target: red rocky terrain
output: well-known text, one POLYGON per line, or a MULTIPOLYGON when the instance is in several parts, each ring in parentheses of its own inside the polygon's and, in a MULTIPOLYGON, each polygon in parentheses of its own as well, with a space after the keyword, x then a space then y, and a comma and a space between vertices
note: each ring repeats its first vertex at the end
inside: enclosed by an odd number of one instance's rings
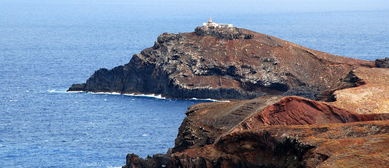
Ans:
POLYGON ((85 83, 72 85, 68 91, 105 92, 156 94, 172 98, 206 98, 227 99, 231 102, 218 102, 197 104, 189 108, 179 130, 174 147, 165 154, 159 154, 143 159, 134 154, 128 154, 125 168, 190 167, 248 168, 253 167, 270 168, 321 167, 389 167, 389 76, 388 59, 379 59, 374 62, 342 57, 310 49, 267 35, 240 28, 225 26, 218 26, 211 22, 207 26, 197 27, 194 32, 174 34, 165 33, 159 36, 153 47, 144 49, 141 53, 134 55, 128 64, 110 69, 99 69, 85 83))
POLYGON ((250 100, 227 102, 205 103, 192 106, 187 112, 187 116, 180 128, 175 146, 169 153, 142 159, 132 154, 127 156, 127 167, 137 168, 156 167, 263 167, 353 167, 364 167, 370 164, 385 167, 389 162, 388 154, 389 132, 389 114, 359 114, 335 107, 324 102, 315 101, 300 97, 262 97, 250 100))
POLYGON ((129 63, 112 69, 101 69, 97 71, 83 84, 74 84, 68 91, 107 92, 157 94, 167 97, 178 98, 194 98, 241 99, 253 98, 265 95, 296 95, 314 99, 327 99, 329 94, 336 89, 354 86, 355 84, 351 79, 350 71, 361 66, 371 67, 376 64, 371 61, 367 61, 337 56, 303 47, 296 44, 267 35, 240 28, 233 27, 227 28, 222 28, 202 26, 196 28, 195 32, 174 34, 165 33, 159 36, 153 47, 145 49, 138 54, 133 55, 129 63))
MULTIPOLYGON (((389 163, 389 69, 385 68, 387 59, 377 60, 375 64, 377 68, 373 67, 372 62, 363 61, 340 57, 304 48, 300 46, 261 34, 256 34, 248 38, 243 38, 239 45, 246 45, 245 40, 253 39, 277 42, 283 45, 274 45, 269 48, 264 47, 256 51, 270 54, 275 61, 270 71, 250 74, 262 85, 256 85, 254 81, 246 88, 242 78, 233 78, 237 85, 229 85, 249 93, 256 92, 256 99, 225 102, 205 103, 194 105, 187 110, 187 116, 180 127, 174 147, 165 154, 159 154, 143 159, 134 154, 128 154, 125 168, 177 167, 215 167, 226 168, 239 167, 246 168, 255 167, 270 168, 321 167, 325 168, 344 167, 387 167, 389 163), (273 76, 270 85, 263 85, 265 76, 273 76), (288 94, 323 100, 327 102, 313 100, 295 96, 284 96, 288 94), (294 78, 283 78, 285 73, 294 78), (280 88, 287 88, 281 92, 280 88)), ((233 58, 246 59, 244 62, 252 67, 267 67, 266 61, 256 64, 255 60, 246 55, 233 58)), ((204 79, 212 79, 208 76, 205 78, 197 77, 198 83, 204 83, 204 79)), ((259 54, 259 59, 267 59, 269 55, 259 54)), ((224 87, 227 85, 207 85, 214 87, 224 87)), ((209 33, 205 33, 210 39, 215 38, 209 33)), ((254 45, 263 46, 259 43, 254 45)), ((247 30, 238 29, 243 32, 247 30)))

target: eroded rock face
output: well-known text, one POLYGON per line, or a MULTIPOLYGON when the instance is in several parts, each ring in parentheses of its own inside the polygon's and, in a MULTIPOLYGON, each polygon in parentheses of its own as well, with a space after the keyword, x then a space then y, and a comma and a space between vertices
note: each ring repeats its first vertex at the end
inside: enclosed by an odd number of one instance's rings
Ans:
POLYGON ((342 124, 331 124, 288 126, 264 126, 257 130, 246 131, 229 134, 223 136, 214 144, 198 148, 190 149, 182 152, 161 156, 154 156, 153 158, 141 159, 135 155, 128 155, 128 162, 125 168, 144 168, 146 164, 153 163, 152 167, 172 167, 170 168, 186 167, 249 168, 253 167, 274 168, 294 168, 298 167, 317 168, 350 167, 368 167, 374 165, 374 167, 386 167, 389 162, 387 157, 389 148, 389 125, 388 121, 370 121, 368 122, 358 122, 342 124), (131 159, 135 159, 139 162, 131 162, 131 159))
POLYGON ((389 68, 389 57, 387 57, 383 59, 377 59, 375 62, 376 67, 383 68, 389 68))
POLYGON ((223 28, 197 27, 195 32, 175 34, 165 33, 159 36, 153 47, 145 49, 140 53, 134 55, 128 64, 110 69, 99 69, 83 84, 73 84, 68 91, 110 92, 156 94, 161 94, 166 97, 182 98, 255 99, 226 102, 205 103, 192 106, 187 112, 187 116, 180 127, 175 143, 175 147, 166 154, 160 154, 143 159, 133 154, 127 156, 126 167, 137 168, 160 167, 270 167, 342 167, 349 166, 360 167, 367 164, 382 167, 389 165, 388 155, 389 127, 388 68, 371 68, 375 67, 385 67, 387 59, 374 62, 341 57, 313 50, 270 36, 235 27, 223 28), (306 98, 325 100, 332 102, 315 101, 306 98))
POLYGON ((185 149, 202 146, 214 143, 217 137, 233 128, 246 118, 251 115, 262 110, 268 106, 273 104, 277 102, 282 97, 278 96, 264 96, 266 97, 261 97, 251 100, 236 101, 228 102, 223 102, 203 103, 191 106, 186 114, 187 116, 184 120, 179 129, 178 135, 175 141, 175 147, 173 148, 173 152, 181 151, 185 149))
POLYGON ((389 141, 389 122, 387 121, 363 122, 356 122, 341 124, 328 124, 295 126, 266 126, 246 131, 234 132, 221 137, 215 144, 215 148, 230 155, 234 155, 246 161, 247 165, 251 165, 267 167, 346 167, 362 167, 370 165, 385 167, 389 162, 387 157, 389 147, 387 144, 389 141))
POLYGON ((142 159, 135 155, 128 155, 126 167, 138 168, 155 167, 223 167, 227 168, 234 167, 261 167, 265 168, 304 167, 312 168, 317 167, 327 168, 338 167, 364 167, 372 165, 379 167, 384 167, 389 164, 389 114, 387 110, 388 105, 387 92, 389 70, 382 68, 367 68, 361 67, 351 71, 349 79, 355 81, 356 87, 337 90, 333 93, 335 98, 334 102, 322 102, 294 96, 283 97, 279 96, 265 96, 250 100, 225 102, 205 103, 192 106, 188 111, 186 117, 179 130, 175 146, 169 153, 142 159))
POLYGON ((222 28, 214 29, 198 27, 195 32, 174 34, 165 33, 159 36, 153 47, 145 49, 140 53, 134 55, 128 64, 116 67, 110 70, 102 69, 97 71, 83 84, 71 86, 68 91, 109 92, 155 94, 161 94, 166 97, 183 98, 194 98, 239 99, 252 98, 265 95, 299 95, 305 97, 317 99, 326 97, 329 92, 339 89, 356 85, 348 80, 350 71, 360 66, 374 66, 374 62, 353 59, 333 55, 305 48, 289 42, 270 36, 235 27, 226 29, 222 28))
POLYGON ((192 106, 188 111, 187 115, 179 129, 179 132, 174 145, 173 152, 181 151, 185 149, 203 146, 214 143, 219 136, 229 131, 236 131, 256 129, 265 125, 306 125, 330 123, 342 123, 362 121, 378 120, 389 119, 389 114, 359 114, 342 109, 326 103, 293 96, 286 97, 274 96, 267 96, 250 100, 227 102, 205 103, 192 106))
POLYGON ((266 168, 297 167, 342 167, 349 165, 361 166, 368 164, 386 166, 389 162, 386 157, 388 153, 389 131, 389 114, 359 114, 335 107, 326 103, 315 101, 300 97, 293 97, 268 96, 250 100, 226 102, 205 103, 192 106, 187 113, 187 117, 181 126, 175 148, 169 153, 142 159, 134 155, 128 155, 126 167, 138 168, 155 167, 260 167, 266 168))

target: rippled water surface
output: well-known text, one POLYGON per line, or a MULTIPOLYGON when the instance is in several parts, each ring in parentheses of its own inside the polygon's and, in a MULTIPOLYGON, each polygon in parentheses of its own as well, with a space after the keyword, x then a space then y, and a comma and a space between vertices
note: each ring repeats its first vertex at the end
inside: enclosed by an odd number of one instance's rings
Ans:
MULTIPOLYGON (((140 13, 113 7, 82 8, 77 6, 8 6, 0 5, 0 167, 107 167, 124 165, 126 153, 136 153, 142 156, 164 152, 173 145, 174 139, 187 107, 201 101, 170 100, 131 96, 77 93, 68 93, 64 92, 71 84, 83 82, 96 70, 102 67, 109 68, 129 62, 132 54, 139 52, 144 48, 152 46, 158 35, 164 32, 189 32, 208 18, 209 14, 184 15, 153 13, 140 13)), ((339 55, 371 60, 389 55, 389 11, 384 11, 365 12, 297 13, 273 14, 214 14, 214 20, 232 24, 275 36, 312 48, 339 55)))

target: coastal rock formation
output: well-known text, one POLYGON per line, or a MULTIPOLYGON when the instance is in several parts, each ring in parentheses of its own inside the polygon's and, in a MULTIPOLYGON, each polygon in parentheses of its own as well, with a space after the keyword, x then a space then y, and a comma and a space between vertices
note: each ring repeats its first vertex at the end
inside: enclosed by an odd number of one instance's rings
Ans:
POLYGON ((205 103, 194 105, 187 110, 187 116, 180 127, 174 146, 167 154, 161 154, 143 159, 133 154, 128 155, 125 168, 177 167, 238 167, 242 168, 257 167, 267 168, 302 167, 312 168, 317 167, 327 168, 338 167, 365 167, 373 165, 377 167, 386 167, 389 163, 389 101, 388 97, 389 89, 389 70, 385 68, 376 68, 358 67, 349 73, 349 80, 354 82, 355 87, 336 90, 331 94, 332 102, 316 101, 301 97, 291 96, 262 96, 254 99, 226 102, 205 103))
POLYGON ((167 97, 176 98, 194 98, 237 99, 244 99, 267 95, 296 95, 316 99, 327 99, 334 90, 355 86, 355 83, 351 80, 350 71, 361 66, 374 67, 374 62, 360 60, 333 55, 313 50, 267 35, 240 28, 223 26, 215 27, 202 26, 196 28, 195 32, 174 34, 166 33, 159 36, 153 47, 144 49, 141 53, 134 55, 128 64, 116 67, 110 70, 106 69, 97 70, 84 84, 75 84, 70 87, 68 91, 107 92, 157 94, 167 97))
POLYGON ((256 167, 269 168, 293 168, 297 167, 318 168, 353 167, 385 167, 389 164, 388 153, 389 133, 388 129, 389 125, 388 121, 371 121, 369 122, 358 122, 342 124, 327 124, 313 125, 291 126, 265 126, 258 130, 238 132, 222 136, 216 143, 171 154, 161 155, 157 155, 143 159, 133 154, 128 155, 126 164, 123 168, 148 168, 167 167, 171 168, 186 167, 205 167, 209 168, 213 167, 222 168, 252 168, 256 167))
POLYGON ((383 68, 389 68, 389 57, 387 57, 383 59, 377 59, 375 62, 376 67, 383 68))
POLYGON ((284 97, 276 96, 267 96, 249 100, 226 102, 205 103, 194 105, 188 110, 187 115, 179 129, 178 135, 176 139, 175 146, 172 151, 175 152, 190 148, 202 146, 214 143, 219 136, 229 131, 246 130, 254 129, 266 125, 306 125, 330 123, 343 123, 361 121, 389 119, 389 114, 359 114, 335 107, 326 103, 293 96, 284 97))
POLYGON ((300 97, 293 97, 267 96, 251 100, 226 102, 204 103, 192 106, 187 113, 187 117, 181 125, 175 146, 169 153, 142 159, 133 154, 127 156, 126 168, 173 167, 266 167, 343 167, 347 165, 359 166, 369 164, 385 166, 389 163, 388 155, 389 131, 389 114, 359 114, 335 107, 326 103, 315 101, 300 97))
POLYGON ((230 102, 218 102, 197 104, 189 108, 179 130, 174 147, 165 154, 159 154, 143 159, 134 154, 128 154, 125 168, 188 167, 220 167, 224 168, 241 167, 283 168, 306 167, 365 167, 370 164, 380 168, 389 165, 389 79, 388 58, 371 61, 365 61, 333 55, 310 49, 267 35, 240 28, 210 22, 196 28, 195 32, 174 34, 165 33, 159 36, 153 47, 145 49, 131 58, 130 63, 110 69, 99 69, 85 83, 72 85, 68 91, 136 93, 143 94, 158 94, 172 98, 203 98, 230 99, 230 102))

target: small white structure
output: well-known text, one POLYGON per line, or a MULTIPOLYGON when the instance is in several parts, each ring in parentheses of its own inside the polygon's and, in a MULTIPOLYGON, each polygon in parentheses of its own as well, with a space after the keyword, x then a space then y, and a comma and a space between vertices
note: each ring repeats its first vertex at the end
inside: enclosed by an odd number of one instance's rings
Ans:
POLYGON ((204 23, 203 22, 203 26, 207 27, 218 28, 231 28, 234 26, 231 24, 222 24, 216 23, 212 21, 212 18, 209 18, 208 22, 204 23))

